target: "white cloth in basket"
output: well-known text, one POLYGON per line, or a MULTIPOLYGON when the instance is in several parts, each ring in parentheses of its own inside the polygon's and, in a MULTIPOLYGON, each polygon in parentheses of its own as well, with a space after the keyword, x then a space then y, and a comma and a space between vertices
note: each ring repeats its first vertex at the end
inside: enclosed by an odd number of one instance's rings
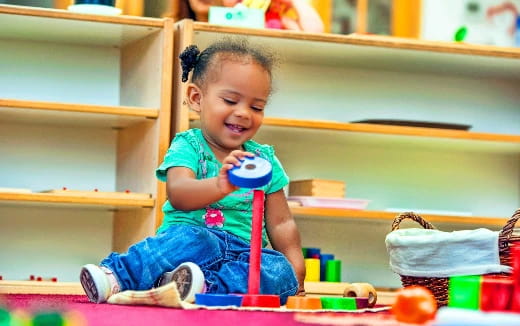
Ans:
POLYGON ((395 230, 388 234, 385 241, 390 259, 390 266, 394 272, 401 275, 419 277, 446 277, 458 275, 477 275, 502 272, 510 272, 510 267, 500 264, 498 245, 498 232, 483 228, 450 232, 428 229, 411 228, 395 230))

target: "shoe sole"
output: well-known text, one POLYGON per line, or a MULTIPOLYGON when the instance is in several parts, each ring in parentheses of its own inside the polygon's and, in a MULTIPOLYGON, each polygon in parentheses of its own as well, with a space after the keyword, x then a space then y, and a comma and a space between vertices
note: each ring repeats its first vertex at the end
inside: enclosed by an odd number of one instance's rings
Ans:
POLYGON ((96 303, 101 303, 106 301, 105 296, 100 294, 97 287, 92 274, 95 270, 88 265, 87 265, 82 268, 80 275, 80 282, 87 296, 91 302, 96 303))
POLYGON ((160 281, 159 286, 167 284, 173 281, 177 284, 177 288, 179 292, 180 299, 184 301, 193 302, 195 301, 195 294, 202 292, 204 287, 204 276, 201 270, 196 264, 188 262, 182 264, 177 268, 173 271, 164 273, 160 281), (201 284, 200 288, 195 288, 194 284, 201 284))

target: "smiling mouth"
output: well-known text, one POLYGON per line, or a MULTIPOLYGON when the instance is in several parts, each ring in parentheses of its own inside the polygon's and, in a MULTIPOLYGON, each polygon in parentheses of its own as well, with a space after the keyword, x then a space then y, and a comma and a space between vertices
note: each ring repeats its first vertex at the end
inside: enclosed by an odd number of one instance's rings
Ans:
POLYGON ((225 124, 227 128, 231 130, 231 131, 237 133, 241 133, 248 129, 241 126, 233 124, 225 124))

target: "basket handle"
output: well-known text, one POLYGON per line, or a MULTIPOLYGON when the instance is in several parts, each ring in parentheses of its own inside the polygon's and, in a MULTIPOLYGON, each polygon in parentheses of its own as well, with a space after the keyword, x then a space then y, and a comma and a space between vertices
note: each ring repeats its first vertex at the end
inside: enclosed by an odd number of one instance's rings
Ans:
POLYGON ((508 251, 509 249, 509 242, 514 230, 514 227, 516 223, 520 217, 520 209, 517 209, 516 211, 503 227, 499 234, 499 248, 500 254, 501 254, 508 251))
POLYGON ((399 224, 405 219, 411 219, 416 222, 420 224, 424 229, 435 229, 435 227, 430 223, 425 220, 420 216, 412 212, 404 212, 397 215, 392 224, 392 231, 399 229, 399 224))

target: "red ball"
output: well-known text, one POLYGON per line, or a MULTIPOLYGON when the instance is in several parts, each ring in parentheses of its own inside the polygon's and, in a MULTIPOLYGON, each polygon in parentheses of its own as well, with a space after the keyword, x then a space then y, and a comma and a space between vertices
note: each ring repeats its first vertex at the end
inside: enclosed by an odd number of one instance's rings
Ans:
POLYGON ((397 291, 396 298, 391 310, 397 320, 401 322, 421 324, 433 319, 434 319, 437 309, 437 303, 431 291, 425 287, 416 285, 412 285, 397 291))

